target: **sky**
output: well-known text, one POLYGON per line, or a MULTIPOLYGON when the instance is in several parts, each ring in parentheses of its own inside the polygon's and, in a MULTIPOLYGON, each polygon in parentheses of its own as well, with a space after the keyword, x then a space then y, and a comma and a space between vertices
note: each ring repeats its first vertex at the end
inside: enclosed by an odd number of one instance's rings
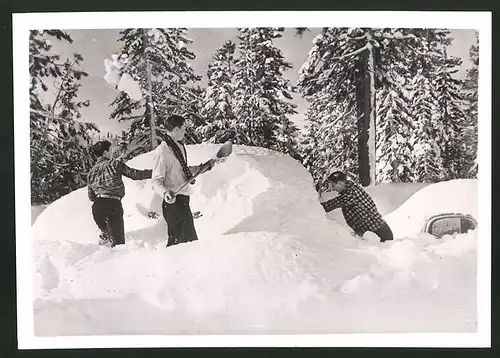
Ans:
MULTIPOLYGON (((119 36, 119 29, 83 29, 81 30, 67 30, 73 40, 72 44, 51 39, 54 52, 60 54, 62 60, 76 52, 80 53, 84 59, 80 68, 90 75, 82 80, 79 97, 80 100, 90 100, 90 107, 82 109, 82 121, 96 123, 104 136, 107 132, 118 133, 129 128, 130 122, 119 122, 109 117, 113 109, 109 106, 119 92, 107 84, 103 77, 105 75, 104 60, 120 49, 119 36)), ((224 41, 231 39, 236 42, 237 30, 233 28, 190 28, 187 36, 194 41, 190 46, 196 57, 191 64, 196 73, 203 76, 200 86, 206 85, 206 70, 216 49, 222 45, 224 41)), ((305 61, 312 46, 312 41, 320 29, 313 29, 303 34, 302 38, 295 36, 294 29, 286 28, 282 38, 275 40, 275 45, 281 49, 286 60, 292 64, 293 68, 285 72, 285 77, 295 84, 298 77, 298 70, 305 61)), ((461 79, 465 77, 466 69, 470 67, 469 56, 469 48, 475 41, 474 30, 451 30, 454 40, 448 51, 449 55, 462 58, 463 64, 459 72, 461 79)), ((304 113, 307 108, 307 102, 299 95, 294 95, 294 103, 298 105, 298 114, 291 119, 301 128, 304 124, 304 113)), ((50 99, 50 93, 43 98, 50 99)))

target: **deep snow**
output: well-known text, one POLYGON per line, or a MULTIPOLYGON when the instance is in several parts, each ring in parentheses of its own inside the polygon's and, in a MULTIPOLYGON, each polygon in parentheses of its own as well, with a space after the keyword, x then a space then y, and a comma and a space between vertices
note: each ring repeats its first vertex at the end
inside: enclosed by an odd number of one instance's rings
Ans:
MULTIPOLYGON (((159 211, 160 200, 152 194, 149 180, 135 182, 127 179, 124 206, 127 244, 113 249, 100 248, 97 244, 97 231, 92 217, 85 187, 58 200, 45 209, 32 227, 35 247, 34 284, 35 334, 40 336, 106 334, 299 333, 448 332, 473 332, 477 330, 476 296, 476 232, 439 239, 420 233, 422 221, 436 210, 476 212, 476 181, 455 181, 430 185, 416 192, 398 209, 386 216, 398 238, 393 242, 380 243, 373 237, 363 240, 352 237, 348 229, 324 213, 310 176, 300 164, 289 157, 263 149, 235 146, 232 156, 209 172, 199 177, 193 188, 192 210, 202 210, 203 216, 195 221, 200 241, 166 248, 164 218, 153 219, 146 217, 149 210, 159 211), (450 195, 458 189, 461 195, 450 195)), ((188 146, 189 164, 197 164, 214 155, 218 147, 213 145, 188 146)), ((151 152, 132 159, 128 164, 139 169, 151 167, 151 152)))

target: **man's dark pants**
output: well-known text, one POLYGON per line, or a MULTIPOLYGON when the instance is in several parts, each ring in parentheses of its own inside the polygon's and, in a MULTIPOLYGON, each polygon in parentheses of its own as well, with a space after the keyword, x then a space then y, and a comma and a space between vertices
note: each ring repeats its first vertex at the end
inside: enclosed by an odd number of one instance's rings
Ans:
MULTIPOLYGON (((392 240, 393 240, 393 235, 392 231, 388 225, 389 224, 384 224, 378 229, 373 232, 381 239, 381 242, 392 240)), ((362 237, 366 231, 362 230, 356 229, 354 230, 357 235, 362 237)))
POLYGON ((198 239, 194 224, 193 218, 189 203, 190 201, 190 197, 185 195, 177 195, 174 203, 170 204, 164 201, 162 205, 164 219, 166 220, 168 228, 168 237, 167 246, 194 241, 198 239))
POLYGON ((92 205, 92 211, 94 220, 101 231, 110 235, 111 239, 111 246, 126 244, 125 243, 123 213, 123 208, 120 200, 109 198, 97 198, 92 205))

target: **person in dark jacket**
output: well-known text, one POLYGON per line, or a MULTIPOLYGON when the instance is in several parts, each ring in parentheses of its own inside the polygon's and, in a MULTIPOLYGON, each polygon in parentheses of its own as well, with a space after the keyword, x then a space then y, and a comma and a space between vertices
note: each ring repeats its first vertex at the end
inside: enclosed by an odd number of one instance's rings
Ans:
POLYGON ((88 190, 88 198, 93 202, 92 209, 93 218, 97 226, 101 230, 99 244, 112 247, 125 243, 123 213, 123 209, 121 201, 125 194, 125 189, 122 177, 123 175, 133 180, 141 180, 151 178, 152 170, 137 170, 129 167, 122 161, 118 159, 112 159, 110 151, 111 143, 106 140, 96 143, 93 148, 94 154, 98 157, 97 161, 89 173, 87 178, 88 190))
POLYGON ((365 190, 355 183, 347 179, 347 175, 342 172, 336 171, 329 176, 328 180, 334 190, 338 192, 338 196, 321 204, 326 212, 329 212, 340 207, 346 222, 355 234, 361 237, 368 231, 373 232, 379 236, 382 242, 389 240, 393 240, 393 234, 390 228, 378 210, 373 200, 365 190))

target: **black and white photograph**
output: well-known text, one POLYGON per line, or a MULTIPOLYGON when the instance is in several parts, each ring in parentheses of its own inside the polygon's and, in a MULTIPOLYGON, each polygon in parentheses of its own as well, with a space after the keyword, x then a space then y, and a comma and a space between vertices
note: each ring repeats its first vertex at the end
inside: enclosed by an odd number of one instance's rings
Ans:
POLYGON ((13 14, 17 273, 19 348, 242 346, 407 346, 490 347, 491 153, 491 14, 487 12, 325 12, 148 12, 13 14))

